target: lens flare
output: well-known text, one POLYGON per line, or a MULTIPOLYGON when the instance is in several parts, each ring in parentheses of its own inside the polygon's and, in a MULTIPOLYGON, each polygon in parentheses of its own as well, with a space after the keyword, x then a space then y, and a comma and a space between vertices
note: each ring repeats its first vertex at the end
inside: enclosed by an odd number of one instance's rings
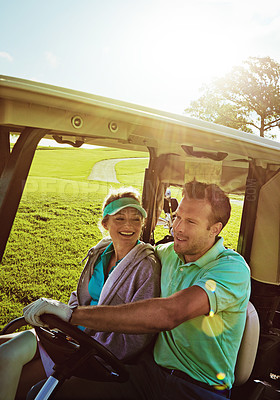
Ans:
POLYGON ((206 289, 214 293, 216 289, 216 282, 213 280, 207 280, 207 282, 205 284, 206 289))
POLYGON ((214 385, 214 387, 216 390, 220 390, 221 391, 227 389, 227 385, 225 384, 221 385, 214 385))
MULTIPOLYGON (((221 382, 221 384, 219 385, 214 385, 215 389, 218 390, 222 391, 223 390, 227 389, 227 385, 221 382)), ((226 376, 226 374, 222 372, 218 372, 216 376, 218 380, 223 381, 226 376)))
POLYGON ((204 317, 202 323, 201 328, 206 335, 210 337, 216 337, 220 335, 224 330, 224 323, 220 316, 218 314, 214 314, 214 313, 210 316, 211 310, 209 314, 209 315, 204 317))
POLYGON ((216 376, 218 380, 223 380, 225 378, 226 374, 222 372, 219 372, 216 376))

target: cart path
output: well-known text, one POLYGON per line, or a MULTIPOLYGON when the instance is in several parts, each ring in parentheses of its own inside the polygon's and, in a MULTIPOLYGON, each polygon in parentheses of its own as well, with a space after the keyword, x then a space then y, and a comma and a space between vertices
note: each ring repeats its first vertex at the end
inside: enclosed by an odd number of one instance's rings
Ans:
POLYGON ((141 160, 146 158, 136 157, 138 158, 126 158, 114 159, 102 160, 98 162, 94 165, 90 174, 88 178, 88 180, 92 180, 99 181, 115 183, 120 183, 117 178, 116 175, 115 165, 119 162, 129 160, 141 160))

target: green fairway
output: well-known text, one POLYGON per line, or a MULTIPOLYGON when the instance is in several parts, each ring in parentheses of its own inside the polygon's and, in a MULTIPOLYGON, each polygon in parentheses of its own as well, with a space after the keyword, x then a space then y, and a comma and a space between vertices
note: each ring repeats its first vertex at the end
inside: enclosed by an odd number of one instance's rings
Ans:
MULTIPOLYGON (((90 181, 88 178, 95 163, 102 160, 135 157, 146 158, 148 153, 142 152, 133 152, 108 148, 81 149, 67 148, 63 149, 57 148, 39 148, 36 152, 33 163, 31 167, 24 194, 41 192, 42 193, 75 194, 79 196, 83 194, 88 195, 91 193, 96 193, 104 197, 104 194, 109 191, 105 186, 112 186, 98 181, 90 181)), ((131 183, 141 188, 144 174, 144 166, 148 163, 148 159, 141 160, 124 161, 118 164, 125 164, 126 173, 123 173, 122 166, 119 173, 117 168, 117 177, 122 184, 127 184, 127 176, 136 177, 131 183)))
MULTIPOLYGON (((99 227, 102 203, 110 188, 125 185, 132 185, 141 190, 144 177, 144 169, 148 166, 147 153, 103 148, 91 149, 70 149, 39 148, 36 152, 24 192, 0 268, 0 327, 6 323, 22 314, 22 307, 41 296, 55 298, 67 303, 70 292, 76 288, 77 280, 83 267, 81 260, 86 256, 88 249, 97 243, 102 237, 99 227), (107 182, 89 181, 88 177, 94 164, 98 161, 111 158, 128 158, 138 156, 142 159, 119 162, 116 166, 117 177, 121 184, 107 182)), ((223 233, 226 246, 236 248, 238 231, 242 205, 234 202, 231 220, 223 233)), ((168 231, 162 227, 156 227, 155 241, 163 237, 168 231)), ((174 190, 173 195, 178 195, 174 190)))

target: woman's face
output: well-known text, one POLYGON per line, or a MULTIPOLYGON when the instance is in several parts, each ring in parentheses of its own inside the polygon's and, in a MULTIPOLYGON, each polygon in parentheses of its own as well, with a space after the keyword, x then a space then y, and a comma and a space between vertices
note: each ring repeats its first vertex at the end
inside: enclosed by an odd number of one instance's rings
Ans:
POLYGON ((104 227, 109 233, 114 245, 129 245, 134 246, 140 235, 142 227, 143 218, 139 211, 132 207, 128 207, 113 215, 109 215, 107 220, 103 224, 104 227))

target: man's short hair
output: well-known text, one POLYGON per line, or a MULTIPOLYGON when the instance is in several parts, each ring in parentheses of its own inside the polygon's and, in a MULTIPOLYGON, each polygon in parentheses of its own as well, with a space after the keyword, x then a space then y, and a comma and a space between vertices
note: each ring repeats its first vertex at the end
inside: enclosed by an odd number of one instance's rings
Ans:
POLYGON ((227 223, 230 217, 231 207, 229 199, 227 195, 215 184, 209 184, 200 182, 195 180, 185 184, 183 188, 183 196, 192 199, 206 199, 210 204, 212 209, 212 213, 211 220, 209 221, 211 225, 218 222, 222 222, 223 228, 227 223))

